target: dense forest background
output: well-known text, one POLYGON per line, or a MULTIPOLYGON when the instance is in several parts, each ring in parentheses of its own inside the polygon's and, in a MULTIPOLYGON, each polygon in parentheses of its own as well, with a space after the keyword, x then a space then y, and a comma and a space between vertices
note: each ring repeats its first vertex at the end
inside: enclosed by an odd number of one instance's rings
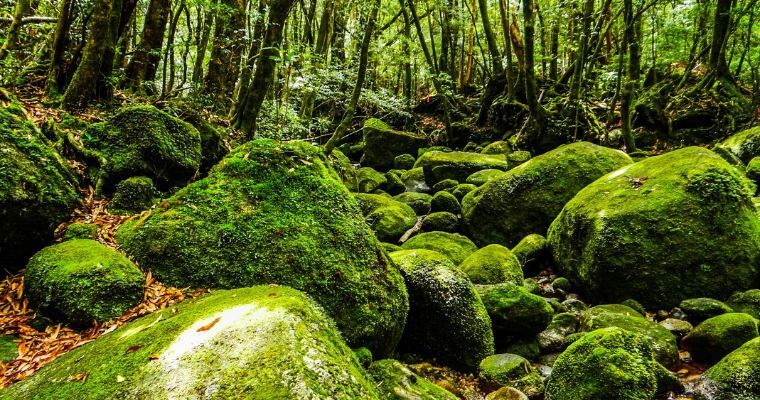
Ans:
POLYGON ((334 139, 330 146, 344 142, 364 116, 375 116, 397 127, 436 133, 452 145, 463 145, 477 137, 513 137, 533 149, 550 148, 561 142, 584 139, 636 149, 711 142, 736 131, 755 117, 760 100, 760 30, 754 28, 760 12, 756 0, 687 1, 587 0, 570 1, 446 0, 427 1, 271 0, 246 1, 148 0, 21 0, 2 3, 2 79, 5 86, 29 85, 44 89, 51 102, 69 110, 118 105, 143 96, 158 104, 182 98, 191 107, 211 111, 216 122, 239 130, 245 136, 334 139))

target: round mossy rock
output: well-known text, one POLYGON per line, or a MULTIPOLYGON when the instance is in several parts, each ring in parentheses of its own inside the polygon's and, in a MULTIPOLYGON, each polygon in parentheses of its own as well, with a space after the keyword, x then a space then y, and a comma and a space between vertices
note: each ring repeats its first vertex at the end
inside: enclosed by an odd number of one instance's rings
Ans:
POLYGON ((508 155, 513 151, 512 146, 509 142, 505 141, 497 141, 489 144, 482 149, 481 154, 501 154, 508 155))
POLYGON ((565 207, 550 228, 548 238, 553 257, 562 274, 568 278, 594 302, 615 302, 633 297, 649 308, 670 308, 689 298, 700 297, 725 298, 734 291, 749 288, 760 276, 760 223, 753 207, 748 181, 732 166, 713 152, 699 147, 689 147, 644 160, 606 175, 579 192, 565 207))
POLYGON ((465 196, 462 202, 462 214, 474 241, 481 245, 496 243, 510 247, 514 246, 528 234, 544 234, 551 223, 570 199, 584 187, 605 174, 632 163, 631 159, 622 152, 585 142, 578 142, 563 146, 537 157, 509 171, 499 178, 491 181, 465 196))
POLYGON ((383 122, 374 118, 365 121, 363 128, 364 154, 361 161, 362 165, 379 169, 386 170, 394 167, 394 162, 396 157, 403 154, 415 154, 419 149, 428 145, 428 138, 408 132, 396 131, 383 122))
POLYGON ((733 311, 745 313, 751 315, 757 319, 760 319, 760 289, 750 289, 750 290, 743 292, 733 294, 727 301, 728 305, 733 309, 733 311))
POLYGON ((431 212, 448 212, 457 215, 461 213, 461 207, 459 202, 455 196, 449 192, 445 191, 441 191, 434 194, 431 200, 431 212))
POLYGON ((486 246, 477 250, 464 260, 458 267, 467 274, 471 281, 476 284, 494 284, 510 282, 516 285, 522 285, 524 278, 520 263, 510 250, 503 246, 495 244, 486 246))
POLYGON ((734 312, 733 309, 721 301, 709 298, 694 298, 684 300, 679 304, 679 308, 684 312, 685 312, 689 320, 700 322, 706 319, 714 317, 722 314, 734 312))
POLYGON ((530 293, 522 287, 507 283, 495 285, 476 285, 476 289, 491 319, 494 335, 498 338, 505 336, 518 336, 525 337, 537 334, 545 330, 551 322, 554 314, 552 307, 544 298, 530 293))
POLYGON ((361 193, 371 193, 380 188, 387 183, 387 177, 383 174, 370 167, 362 167, 357 170, 357 191, 361 193))
POLYGON ((49 146, 45 137, 26 116, 22 107, 16 104, 0 108, 0 260, 4 269, 13 272, 22 267, 29 257, 53 239, 53 233, 57 226, 66 220, 79 203, 79 197, 76 191, 77 181, 64 159, 49 146))
POLYGON ((521 264, 524 271, 529 272, 538 272, 541 268, 545 267, 552 262, 551 253, 548 246, 548 242, 544 236, 537 234, 529 234, 520 240, 512 249, 513 254, 517 257, 521 264))
POLYGON ((466 183, 462 183, 464 184, 459 184, 449 191, 460 201, 469 193, 477 189, 477 185, 466 183))
POLYGON ((747 164, 755 157, 760 156, 760 125, 740 132, 732 136, 717 144, 715 148, 722 148, 727 150, 740 159, 743 163, 747 164))
POLYGON ((492 180, 494 180, 502 176, 506 171, 495 169, 484 169, 476 172, 468 176, 465 183, 473 184, 477 186, 480 186, 492 180))
POLYGON ((509 167, 506 157, 502 154, 495 155, 466 152, 452 152, 430 151, 420 155, 415 164, 415 167, 422 167, 424 172, 427 184, 431 186, 443 180, 450 179, 460 182, 464 182, 470 175, 480 170, 489 169, 507 170, 509 167))
POLYGON ((405 192, 394 196, 394 199, 408 205, 415 211, 416 215, 421 216, 428 214, 430 212, 431 206, 432 196, 428 194, 424 193, 412 192, 405 192))
POLYGON ((55 320, 70 323, 77 326, 87 326, 95 320, 102 322, 122 315, 142 300, 145 278, 142 272, 128 259, 114 250, 93 240, 85 239, 72 239, 45 248, 37 253, 30 259, 25 272, 25 291, 31 306, 55 320))
POLYGON ((399 238, 408 230, 413 227, 417 219, 414 210, 406 204, 386 196, 374 194, 356 194, 355 197, 359 204, 366 221, 381 241, 393 241, 399 238))
POLYGON ((372 363, 368 370, 369 373, 378 385, 378 389, 385 400, 457 400, 458 397, 446 390, 417 375, 401 363, 392 359, 386 359, 372 363))
POLYGON ((525 393, 531 398, 535 398, 539 396, 543 393, 543 383, 540 375, 536 369, 531 365, 529 361, 519 355, 504 353, 490 356, 481 361, 479 368, 479 377, 493 387, 498 387, 507 386, 514 387, 525 393))
POLYGON ((462 272, 443 254, 431 250, 417 249, 390 253, 390 257, 401 269, 409 295, 410 310, 400 347, 403 351, 435 357, 454 366, 471 370, 477 368, 480 361, 494 352, 494 338, 488 313, 472 284, 462 272))
POLYGON ((0 392, 0 399, 188 399, 201 397, 209 400, 238 398, 268 400, 279 400, 312 398, 379 399, 371 378, 357 362, 354 354, 343 342, 330 320, 312 300, 298 291, 285 287, 256 286, 233 290, 222 290, 184 302, 160 312, 142 317, 56 359, 30 377, 0 392), (71 376, 86 373, 86 379, 74 380, 71 376))
POLYGON ((74 223, 67 226, 65 231, 63 235, 63 240, 76 239, 97 239, 99 230, 100 229, 99 225, 92 223, 74 223))
POLYGON ((261 139, 240 146, 213 168, 208 177, 193 183, 179 191, 142 218, 129 221, 118 230, 117 239, 125 251, 162 282, 177 287, 231 288, 272 283, 288 285, 308 293, 327 310, 351 346, 368 348, 380 358, 393 350, 401 335, 408 306, 403 280, 398 270, 387 259, 379 243, 365 222, 358 205, 326 161, 321 149, 306 143, 282 143, 261 139))
POLYGON ((676 378, 661 365, 654 360, 652 347, 648 339, 644 336, 617 328, 607 328, 592 332, 582 336, 572 344, 558 357, 546 382, 545 400, 594 400, 607 399, 630 400, 653 400, 657 394, 677 385, 676 378))
POLYGON ((126 178, 116 185, 116 189, 113 197, 108 206, 111 213, 136 213, 147 209, 151 207, 156 196, 157 192, 150 178, 143 176, 126 178))
POLYGON ((414 168, 410 169, 402 174, 401 178, 404 183, 406 187, 407 192, 428 192, 430 188, 425 181, 424 172, 422 168, 414 168))
POLYGON ((465 236, 456 233, 440 232, 425 232, 412 237, 401 246, 404 250, 417 249, 425 249, 438 252, 446 256, 457 265, 461 264, 463 261, 477 250, 477 246, 465 236))
POLYGON ((438 182, 432 186, 432 191, 435 193, 442 191, 446 191, 450 192, 460 183, 453 179, 445 179, 438 182))
POLYGON ((414 168, 415 161, 416 161, 415 157, 411 154, 402 154, 394 157, 394 168, 404 170, 408 170, 414 168))
POLYGON ((754 157, 747 165, 745 172, 746 176, 756 185, 760 184, 760 157, 754 157))
POLYGON ((706 320, 694 328, 682 341, 683 347, 688 350, 694 360, 711 363, 717 362, 729 353, 758 336, 758 320, 748 314, 740 313, 726 313, 706 320))
POLYGON ((436 212, 425 216, 422 222, 422 231, 425 232, 440 231, 453 233, 458 231, 459 225, 459 218, 454 214, 447 212, 436 212))
POLYGON ((698 400, 755 400, 760 398, 760 353, 760 337, 748 342, 725 357, 719 362, 704 373, 692 392, 698 400))

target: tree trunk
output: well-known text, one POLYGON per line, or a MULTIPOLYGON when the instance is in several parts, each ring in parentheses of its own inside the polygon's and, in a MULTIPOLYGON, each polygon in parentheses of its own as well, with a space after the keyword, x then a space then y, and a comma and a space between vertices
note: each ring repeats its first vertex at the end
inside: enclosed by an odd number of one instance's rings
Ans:
POLYGON ((68 42, 68 32, 71 25, 71 11, 75 0, 62 0, 59 11, 59 15, 52 43, 51 63, 47 75, 47 93, 58 93, 64 88, 66 83, 64 61, 64 56, 68 42))
POLYGON ((491 26, 488 11, 488 4, 487 0, 478 0, 484 33, 491 57, 493 72, 494 76, 499 76, 503 74, 503 66, 501 62, 501 56, 499 52, 494 33, 491 26))
POLYGON ((526 100, 530 115, 530 119, 533 126, 533 130, 529 136, 528 143, 533 146, 537 145, 543 136, 545 128, 545 114, 543 109, 538 102, 538 90, 535 75, 534 64, 534 39, 535 19, 533 13, 533 0, 523 0, 524 41, 524 66, 526 100))
POLYGON ((628 55, 628 65, 625 83, 623 87, 621 103, 622 132, 627 152, 631 152, 636 150, 635 139, 632 130, 632 105, 634 100, 635 92, 639 80, 640 62, 640 56, 638 38, 636 30, 637 23, 632 4, 632 0, 624 0, 624 19, 625 23, 624 42, 626 44, 628 55))
POLYGON ((165 31, 171 6, 171 0, 151 0, 146 16, 142 33, 142 39, 135 53, 128 66, 126 74, 126 86, 134 91, 141 91, 144 82, 152 82, 155 78, 159 63, 161 59, 161 53, 165 31))
MULTIPOLYGON (((203 15, 203 27, 202 32, 198 26, 199 39, 197 44, 196 57, 193 68, 193 72, 191 80, 195 91, 200 89, 203 78, 203 67, 207 48, 210 37, 211 28, 212 28, 213 15, 210 11, 206 11, 203 15)), ((198 14, 198 20, 200 24, 200 11, 198 14)), ((259 0, 262 4, 264 0, 259 0)))
POLYGON ((708 67, 709 71, 717 78, 724 78, 729 76, 728 66, 726 62, 725 50, 729 32, 731 6, 733 0, 718 0, 715 15, 712 40, 708 67))
POLYGON ((17 49, 19 35, 22 24, 22 20, 25 15, 29 13, 31 6, 30 0, 16 0, 17 2, 14 11, 12 22, 6 35, 4 44, 0 49, 0 60, 4 60, 11 50, 17 49))
POLYGON ((218 12, 215 17, 216 25, 214 31, 214 38, 208 72, 205 81, 206 94, 215 100, 215 105, 221 110, 227 110, 231 104, 235 83, 238 77, 238 73, 243 47, 243 39, 245 28, 245 2, 237 0, 222 0, 218 12))
MULTIPOLYGON (((323 6, 323 11, 320 20, 320 24, 317 36, 316 44, 314 52, 315 56, 314 66, 315 74, 320 73, 319 68, 323 66, 326 61, 327 55, 329 51, 330 37, 333 31, 334 0, 326 0, 323 6)), ((300 114, 301 118, 310 121, 312 117, 314 107, 314 103, 316 99, 316 93, 312 88, 303 96, 300 114)))

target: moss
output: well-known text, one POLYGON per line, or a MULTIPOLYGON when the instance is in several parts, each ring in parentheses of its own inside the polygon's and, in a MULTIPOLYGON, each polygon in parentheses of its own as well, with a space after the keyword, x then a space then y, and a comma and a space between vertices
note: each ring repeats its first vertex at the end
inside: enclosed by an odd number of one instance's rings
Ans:
POLYGON ((449 192, 445 191, 441 191, 434 194, 431 200, 431 212, 449 212, 453 214, 459 214, 461 209, 460 203, 454 195, 449 192))
POLYGON ((745 172, 746 176, 754 183, 756 187, 760 184, 760 157, 754 157, 747 165, 745 172))
POLYGON ((760 289, 750 289, 750 290, 743 292, 733 294, 727 301, 734 311, 744 313, 751 315, 756 319, 760 319, 760 289))
POLYGON ((76 191, 77 183, 65 160, 50 147, 46 139, 26 117, 22 108, 16 104, 0 108, 0 179, 0 260, 4 270, 17 271, 31 255, 53 239, 53 232, 58 225, 66 220, 80 201, 76 191))
MULTIPOLYGON (((503 352, 519 355, 531 361, 536 360, 541 356, 540 348, 535 336, 515 339, 509 341, 503 348, 503 352)), ((497 333, 494 333, 495 337, 499 337, 497 333)), ((497 352, 499 349, 497 346, 497 352)))
POLYGON ((387 359, 372 363, 368 371, 378 385, 379 390, 384 399, 391 400, 455 400, 459 398, 453 394, 421 377, 399 362, 391 359, 387 359))
POLYGON ((406 250, 415 249, 424 249, 436 251, 446 256, 457 265, 458 265, 478 249, 467 237, 459 234, 443 232, 425 232, 417 235, 405 242, 401 247, 406 250))
POLYGON ((387 182, 386 176, 372 168, 368 167, 362 167, 357 170, 357 188, 359 193, 371 193, 378 189, 387 182))
POLYGON ((749 163, 753 158, 760 155, 760 125, 740 132, 732 136, 717 144, 715 148, 721 148, 729 150, 733 154, 745 163, 749 163))
POLYGON ((373 194, 356 194, 355 197, 358 201, 367 222, 380 240, 385 241, 393 241, 399 238, 416 223, 416 215, 413 209, 406 204, 398 201, 386 196, 373 194))
POLYGON ((706 320, 697 326, 682 340, 682 344, 690 353, 694 360, 712 363, 716 362, 748 341, 758 337, 758 320, 748 314, 740 313, 726 313, 706 320))
POLYGON ((647 337, 616 328, 606 328, 584 335, 572 344, 557 358, 546 384, 546 400, 588 400, 607 399, 630 400, 650 400, 655 398, 655 394, 663 392, 667 383, 672 382, 672 377, 661 365, 654 361, 652 348, 647 337))
POLYGON ((439 152, 450 152, 454 151, 450 148, 445 146, 429 146, 431 147, 426 147, 418 149, 417 153, 417 157, 418 159, 428 152, 438 151, 439 152))
POLYGON ((190 124, 198 130, 200 136, 201 152, 201 158, 199 166, 199 171, 204 173, 209 171, 215 165, 229 152, 222 139, 222 134, 212 125, 198 112, 186 106, 181 108, 181 111, 178 116, 182 120, 190 124))
POLYGON ((383 190, 392 195, 397 195, 404 192, 406 189, 404 182, 401 179, 398 174, 392 173, 390 172, 385 174, 386 181, 382 185, 381 183, 380 189, 383 190))
POLYGON ((412 168, 402 174, 401 178, 405 185, 408 192, 427 192, 431 188, 426 184, 424 176, 424 170, 421 168, 412 168))
POLYGON ((559 214, 566 202, 585 186, 607 173, 632 163, 629 157, 620 151, 602 147, 586 142, 578 142, 569 145, 565 145, 535 158, 509 171, 501 177, 489 182, 467 195, 462 202, 462 214, 474 241, 480 245, 496 243, 510 247, 514 246, 524 237, 529 234, 544 234, 554 218, 559 214))
POLYGON ((568 279, 563 277, 558 277, 552 282, 552 286, 554 289, 558 289, 567 292, 571 290, 572 286, 568 279))
POLYGON ((565 344, 565 338, 569 335, 577 333, 579 325, 578 319, 576 315, 568 312, 562 312, 554 315, 549 325, 545 330, 538 334, 537 338, 541 351, 546 354, 556 352, 562 349, 565 344))
POLYGON ((365 146, 362 161, 362 165, 378 169, 389 169, 394 167, 394 161, 396 156, 403 154, 414 154, 421 148, 428 144, 428 139, 424 137, 408 132, 404 132, 393 130, 386 124, 379 120, 373 118, 365 121, 363 129, 363 134, 365 146))
POLYGON ((608 305, 601 305, 593 307, 581 315, 581 330, 588 332, 604 328, 615 327, 647 337, 651 341, 656 360, 667 367, 675 366, 679 359, 678 348, 675 337, 672 333, 662 326, 645 318, 634 309, 620 304, 612 304, 608 305))
POLYGON ((187 183, 198 171, 201 159, 201 140, 199 131, 190 124, 174 117, 152 106, 136 106, 122 110, 107 122, 93 124, 83 133, 83 142, 86 148, 94 151, 106 160, 106 164, 99 167, 98 175, 103 181, 103 186, 98 189, 110 190, 114 184, 132 176, 149 176, 162 189, 187 183))
POLYGON ((366 224, 358 206, 318 148, 307 143, 279 143, 269 140, 256 140, 239 147, 213 168, 208 177, 183 188, 148 214, 128 222, 115 235, 125 251, 162 282, 177 287, 231 288, 268 283, 284 284, 305 291, 316 299, 335 320, 350 345, 356 347, 366 346, 379 356, 388 355, 400 337, 408 305, 401 274, 387 259, 371 230, 366 224))
POLYGON ((482 359, 494 353, 494 339, 488 314, 472 284, 462 272, 457 269, 450 259, 440 253, 430 250, 416 249, 399 251, 390 254, 391 259, 401 268, 409 294, 410 310, 400 348, 403 351, 434 357, 457 367, 475 370, 482 359))
POLYGON ((462 271, 466 273, 472 282, 478 284, 494 284, 510 282, 516 285, 521 285, 524 279, 522 270, 518 260, 509 249, 500 245, 490 245, 477 250, 473 253, 462 262, 459 267, 462 271))
POLYGON ((244 398, 261 400, 307 398, 378 399, 377 394, 370 379, 357 362, 353 353, 343 342, 330 320, 313 301, 301 293, 286 287, 257 286, 229 291, 224 290, 183 302, 176 306, 138 319, 92 342, 69 352, 47 365, 31 377, 0 392, 1 399, 65 399, 78 398, 105 399, 185 399, 200 396, 210 399, 244 398), (87 379, 75 380, 70 377, 84 373, 87 379))
POLYGON ((349 191, 356 192, 359 190, 359 175, 357 170, 353 165, 348 157, 341 152, 340 150, 334 149, 328 159, 331 165, 349 191))
POLYGON ((435 192, 445 191, 449 191, 456 187, 459 183, 459 182, 453 179, 445 179, 435 183, 432 187, 432 191, 435 192))
POLYGON ((517 166, 526 162, 531 159, 532 156, 530 152, 520 150, 522 151, 515 151, 507 155, 507 159, 511 167, 517 166))
POLYGON ((416 161, 415 157, 411 154, 402 154, 394 157, 394 168, 404 170, 408 170, 414 168, 415 161, 416 161))
POLYGON ((419 216, 420 216, 430 213, 431 206, 432 196, 428 194, 424 193, 412 192, 405 192, 398 195, 394 196, 394 199, 410 206, 415 212, 419 216))
POLYGON ((486 395, 486 400, 528 400, 529 398, 523 393, 517 389, 512 387, 503 387, 486 395))
POLYGON ((0 363, 3 363, 11 361, 15 359, 20 355, 18 350, 19 346, 18 340, 19 340, 18 336, 12 335, 0 335, 0 363))
POLYGON ((460 182, 464 182, 468 176, 480 170, 487 169, 491 169, 508 170, 508 164, 505 155, 493 155, 463 152, 449 152, 431 151, 420 156, 415 163, 415 167, 422 167, 424 171, 426 181, 428 185, 432 185, 446 179, 452 179, 460 182))
POLYGON ((525 358, 514 354, 505 353, 503 354, 495 354, 484 359, 479 366, 479 377, 484 380, 489 384, 496 387, 507 386, 515 387, 525 393, 529 393, 534 398, 543 392, 543 383, 539 373, 525 358))
POLYGON ((473 185, 480 186, 503 175, 505 172, 501 170, 495 169, 485 169, 476 172, 468 176, 465 182, 473 185))
POLYGON ((466 183, 462 184, 459 184, 449 191, 461 202, 465 195, 477 189, 477 185, 466 183))
POLYGON ((74 223, 67 226, 65 231, 63 235, 64 240, 75 239, 97 239, 99 230, 100 229, 98 225, 93 223, 74 223))
POLYGON ((425 232, 439 231, 453 233, 458 232, 459 222, 457 215, 447 212, 437 212, 426 215, 422 221, 422 231, 425 232))
POLYGON ((362 347, 354 350, 354 354, 359 364, 364 368, 369 368, 373 361, 373 356, 370 350, 365 347, 362 347))
POLYGON ((154 199, 158 193, 150 178, 143 176, 138 176, 125 179, 116 185, 116 189, 112 200, 108 206, 110 212, 127 214, 136 213, 150 208, 154 202, 154 199))
POLYGON ((758 360, 760 356, 760 337, 750 341, 731 353, 705 372, 701 379, 694 389, 696 395, 699 400, 709 400, 713 399, 728 400, 754 400, 760 397, 760 364, 758 360))
POLYGON ((536 272, 543 267, 547 266, 551 260, 551 254, 548 246, 548 242, 544 236, 537 234, 529 234, 520 240, 512 250, 513 254, 517 257, 525 271, 536 272))
POLYGON ((760 223, 755 212, 746 178, 712 151, 696 147, 689 147, 644 160, 605 176, 579 192, 565 207, 550 228, 548 238, 554 258, 562 274, 582 288, 590 301, 618 301, 628 298, 635 298, 648 308, 667 308, 675 306, 685 299, 697 297, 725 298, 734 291, 749 288, 760 275, 757 265, 760 260, 760 223))
POLYGON ((73 239, 45 248, 34 255, 28 263, 25 274, 25 290, 31 306, 55 320, 66 322, 79 326, 87 326, 95 320, 104 321, 120 316, 141 301, 144 287, 144 276, 134 264, 121 254, 93 240, 83 239, 73 239))
POLYGON ((521 286, 506 283, 495 285, 478 285, 476 288, 491 319, 495 337, 510 336, 526 336, 538 334, 546 329, 552 320, 554 313, 550 304, 541 297, 530 293, 521 286))
POLYGON ((508 155, 513 151, 512 146, 509 142, 505 141, 497 141, 492 143, 491 143, 484 147, 481 152, 483 154, 501 154, 508 155))
POLYGON ((684 312, 691 321, 699 322, 712 317, 726 313, 730 313, 734 310, 723 302, 710 298, 693 298, 684 300, 679 304, 679 308, 684 312))

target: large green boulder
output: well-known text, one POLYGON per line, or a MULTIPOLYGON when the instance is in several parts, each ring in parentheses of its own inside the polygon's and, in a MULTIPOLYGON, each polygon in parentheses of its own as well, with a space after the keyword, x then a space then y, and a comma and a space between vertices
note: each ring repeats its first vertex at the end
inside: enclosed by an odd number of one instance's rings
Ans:
POLYGON ((450 179, 460 182, 465 182, 468 177, 478 171, 488 169, 507 170, 509 166, 505 156, 502 154, 493 155, 467 152, 453 152, 429 151, 420 156, 415 163, 415 167, 422 167, 427 184, 432 187, 435 184, 443 180, 450 179))
POLYGON ((522 285, 524 277, 520 262, 514 254, 507 248, 500 245, 495 244, 489 245, 477 250, 464 260, 458 267, 467 274, 471 281, 476 284, 496 284, 509 282, 518 285, 522 285))
POLYGON ((398 239, 408 230, 413 227, 417 219, 414 210, 408 205, 387 196, 374 194, 356 194, 355 197, 359 204, 366 221, 381 241, 393 241, 398 239))
POLYGON ((379 399, 374 384, 341 338, 331 321, 312 300, 300 292, 286 287, 255 286, 250 288, 217 291, 136 320, 56 359, 28 378, 0 392, 0 399, 199 399, 258 399, 263 400, 321 398, 350 399, 379 399), (71 379, 82 373, 86 379, 71 379))
POLYGON ((698 325, 687 335, 682 339, 682 345, 691 355, 694 360, 703 362, 714 363, 718 361, 729 353, 740 347, 746 342, 758 337, 758 320, 746 313, 726 313, 708 319, 698 325))
POLYGON ((715 146, 717 148, 721 148, 727 150, 740 159, 743 163, 747 164, 755 157, 760 155, 760 126, 756 126, 732 135, 715 146))
POLYGON ((480 361, 494 352, 494 338, 488 313, 472 284, 468 279, 446 256, 431 250, 418 249, 397 251, 390 254, 391 259, 401 268, 409 294, 410 309, 400 348, 407 352, 435 357, 454 366, 471 370, 477 368, 480 361))
POLYGON ((199 131, 190 124, 152 106, 136 106, 123 109, 108 121, 90 125, 83 135, 83 145, 101 159, 97 174, 99 182, 98 189, 110 190, 114 184, 133 176, 146 176, 152 179, 161 189, 184 184, 194 177, 199 170, 201 159, 201 139, 199 131))
POLYGON ((473 184, 477 186, 480 186, 492 180, 494 180, 502 176, 506 171, 495 169, 484 169, 476 172, 468 176, 465 183, 473 184))
POLYGON ((509 386, 514 387, 525 393, 531 398, 535 398, 543 393, 543 383, 539 372, 531 365, 529 361, 519 355, 504 353, 490 356, 481 361, 479 368, 479 377, 489 385, 495 387, 509 386))
POLYGON ((390 400, 457 400, 458 397, 446 390, 417 375, 401 363, 392 359, 386 359, 372 363, 369 368, 368 371, 377 384, 380 392, 383 399, 390 400))
POLYGON ((85 326, 96 320, 102 322, 122 315, 142 300, 145 278, 142 272, 128 259, 116 251, 90 239, 72 239, 45 248, 36 253, 30 260, 25 271, 25 291, 31 306, 57 321, 67 322, 79 326, 85 326))
POLYGON ((679 304, 679 308, 684 312, 685 312, 688 319, 693 322, 700 322, 718 315, 734 312, 734 310, 723 302, 709 298, 694 298, 684 300, 679 304))
POLYGON ((520 336, 524 337, 537 334, 545 330, 551 322, 554 314, 552 307, 543 297, 529 293, 525 288, 509 283, 494 285, 475 285, 477 290, 492 322, 492 328, 498 340, 506 336, 520 336))
POLYGON ((138 213, 151 207, 158 193, 150 178, 143 176, 137 176, 125 179, 117 184, 111 201, 108 205, 109 212, 114 213, 126 213, 124 214, 138 213))
POLYGON ((755 213, 748 181, 732 166, 716 154, 704 148, 688 147, 659 156, 649 158, 609 174, 583 189, 568 203, 549 229, 548 241, 555 261, 563 275, 572 281, 588 295, 589 300, 599 302, 616 302, 634 297, 645 306, 666 308, 678 305, 682 300, 695 297, 725 298, 734 291, 752 287, 760 275, 760 221, 755 213))
POLYGON ((664 326, 648 320, 632 308, 619 304, 610 304, 592 307, 581 314, 581 330, 587 332, 610 327, 615 327, 643 335, 650 340, 657 361, 668 367, 675 366, 679 359, 678 347, 676 341, 676 337, 664 326))
POLYGON ((435 231, 433 232, 427 232, 416 235, 404 243, 401 247, 406 250, 415 249, 425 249, 438 252, 446 256, 457 265, 460 264, 477 250, 477 246, 465 236, 459 234, 453 233, 435 231))
POLYGON ((760 320, 760 289, 750 289, 750 290, 733 294, 727 301, 728 305, 735 311, 745 313, 751 315, 760 320))
POLYGON ((148 214, 128 222, 115 235, 125 251, 162 282, 177 287, 232 288, 269 283, 288 285, 308 293, 327 310, 351 346, 365 346, 378 356, 388 354, 400 338, 408 306, 403 280, 398 270, 389 262, 369 227, 365 223, 358 205, 326 161, 321 149, 306 143, 280 143, 269 140, 255 140, 239 147, 214 167, 207 178, 195 182, 177 192, 148 214))
POLYGON ((397 156, 404 154, 417 154, 418 149, 428 146, 428 139, 424 137, 409 132, 405 132, 394 130, 378 119, 371 118, 365 121, 363 128, 364 145, 364 153, 361 164, 372 168, 386 170, 394 167, 394 161, 397 156))
POLYGON ((46 139, 27 118, 22 108, 16 104, 0 108, 0 266, 4 270, 15 271, 24 265, 29 256, 52 240, 55 228, 67 219, 78 203, 79 198, 76 191, 77 183, 65 160, 49 146, 46 139))
POLYGON ((544 234, 554 218, 559 214, 565 204, 580 190, 598 178, 607 173, 632 163, 631 159, 620 151, 595 145, 587 142, 578 142, 569 145, 565 145, 535 158, 509 171, 502 176, 487 183, 465 196, 462 202, 462 214, 474 241, 480 245, 496 243, 512 247, 528 234, 544 234))
POLYGON ((410 206, 415 212, 418 216, 422 216, 430 213, 432 196, 428 194, 424 193, 414 192, 405 192, 394 196, 394 199, 410 206))
POLYGON ((725 357, 718 363, 706 371, 692 391, 698 400, 757 400, 760 396, 760 347, 760 337, 748 342, 725 357))
POLYGON ((598 400, 605 399, 628 400, 654 400, 656 394, 663 393, 677 385, 675 377, 654 359, 652 347, 649 340, 644 336, 617 328, 606 328, 584 335, 574 342, 558 357, 546 382, 546 400, 598 400))

